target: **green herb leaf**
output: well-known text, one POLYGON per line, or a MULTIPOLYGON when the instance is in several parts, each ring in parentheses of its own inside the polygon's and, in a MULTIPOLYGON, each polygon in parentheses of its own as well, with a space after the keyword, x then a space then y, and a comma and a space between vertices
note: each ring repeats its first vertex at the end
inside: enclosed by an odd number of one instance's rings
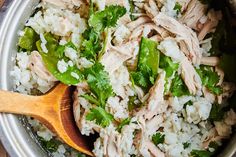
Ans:
POLYGON ((44 64, 48 70, 52 75, 63 83, 66 84, 71 85, 75 85, 77 84, 84 79, 84 78, 81 72, 77 67, 76 65, 72 66, 68 66, 67 71, 61 74, 57 67, 58 61, 63 60, 66 62, 70 59, 66 57, 64 53, 65 47, 70 47, 76 49, 72 42, 68 42, 66 45, 62 46, 58 44, 58 39, 49 33, 45 33, 44 36, 47 42, 46 46, 48 50, 48 52, 47 53, 43 52, 43 51, 41 47, 41 42, 40 40, 36 42, 36 44, 37 48, 43 59, 44 64), (74 73, 78 75, 79 79, 75 78, 70 74, 74 73))
POLYGON ((219 147, 220 146, 217 142, 213 141, 211 143, 210 141, 209 148, 211 148, 215 149, 215 152, 219 147))
POLYGON ((94 31, 96 30, 90 28, 86 30, 83 34, 84 39, 85 39, 82 44, 81 51, 82 56, 86 57, 88 59, 96 60, 97 54, 102 48, 101 43, 102 42, 100 38, 100 34, 94 31))
POLYGON ((184 149, 188 148, 191 144, 192 143, 187 142, 183 143, 183 145, 184 149))
POLYGON ((142 104, 139 100, 137 96, 131 96, 129 97, 128 106, 128 110, 131 111, 137 108, 139 108, 143 105, 142 104))
POLYGON ((118 125, 117 130, 119 132, 121 132, 122 128, 126 125, 129 125, 131 120, 131 118, 127 118, 125 119, 118 125))
POLYGON ((184 82, 180 76, 176 74, 173 80, 172 81, 170 90, 173 96, 177 96, 178 97, 185 95, 189 95, 190 94, 187 87, 184 82))
POLYGON ((131 74, 132 77, 135 83, 136 84, 146 89, 149 88, 150 88, 150 86, 154 84, 158 73, 158 69, 159 63, 160 53, 158 49, 157 48, 157 43, 149 39, 143 37, 141 41, 140 47, 138 64, 137 71, 132 73, 131 74))
POLYGON ((94 96, 86 94, 82 95, 81 96, 81 97, 89 101, 89 102, 98 106, 100 105, 100 102, 95 98, 94 97, 94 96))
POLYGON ((176 10, 177 14, 181 13, 182 6, 177 2, 176 3, 174 7, 174 10, 176 10))
POLYGON ((102 32, 106 27, 108 28, 116 26, 116 24, 119 18, 123 16, 126 12, 126 9, 124 7, 120 6, 110 5, 112 6, 107 6, 104 11, 97 12, 91 15, 88 22, 89 22, 89 26, 95 29, 96 32, 102 32))
POLYGON ((221 87, 219 86, 217 86, 217 82, 218 84, 220 77, 219 79, 219 75, 215 72, 214 72, 210 66, 201 66, 199 67, 201 68, 196 70, 201 78, 202 82, 202 84, 208 88, 212 93, 218 95, 222 94, 223 91, 221 87))
POLYGON ((164 70, 165 70, 166 74, 167 79, 168 78, 171 77, 174 73, 175 72, 178 70, 179 66, 179 65, 178 63, 174 63, 171 59, 171 58, 162 54, 160 56, 160 63, 159 67, 164 70))
POLYGON ((135 9, 135 5, 133 0, 129 0, 130 10, 130 19, 133 21, 137 19, 133 14, 135 9))
POLYGON ((40 40, 39 39, 39 36, 33 29, 29 27, 25 27, 24 32, 23 30, 24 34, 24 35, 20 37, 18 43, 19 47, 24 49, 28 51, 31 51, 36 50, 36 41, 40 40))
POLYGON ((157 145, 163 143, 164 143, 165 137, 165 135, 159 132, 157 133, 152 136, 152 140, 155 145, 157 145))
POLYGON ((224 113, 221 107, 219 106, 221 105, 213 104, 211 110, 209 117, 209 120, 214 121, 221 121, 223 119, 224 115, 224 113))
POLYGON ((106 102, 109 97, 114 96, 113 90, 111 85, 110 84, 109 76, 107 72, 104 69, 103 65, 100 63, 96 62, 93 66, 87 69, 85 69, 84 73, 87 78, 87 81, 91 91, 93 92, 97 99, 100 104, 99 106, 101 106, 102 108, 106 108, 105 107, 106 102))
POLYGON ((61 143, 58 141, 54 139, 52 139, 48 141, 47 141, 44 139, 40 137, 39 136, 39 141, 44 149, 45 149, 52 153, 52 152, 56 152, 58 148, 61 143))
POLYGON ((206 150, 192 150, 191 152, 191 156, 194 157, 210 157, 214 154, 206 150))
POLYGON ((113 115, 112 115, 104 110, 103 108, 99 107, 94 107, 96 108, 92 108, 88 114, 86 116, 86 120, 93 121, 97 122, 95 123, 103 127, 105 127, 109 126, 110 123, 114 120, 113 115))

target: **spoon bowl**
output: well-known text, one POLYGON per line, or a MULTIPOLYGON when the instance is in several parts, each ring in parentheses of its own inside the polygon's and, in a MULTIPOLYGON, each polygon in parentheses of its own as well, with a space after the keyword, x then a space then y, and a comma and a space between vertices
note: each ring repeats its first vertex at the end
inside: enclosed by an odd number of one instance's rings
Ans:
POLYGON ((80 132, 75 123, 72 109, 72 105, 73 101, 71 96, 73 95, 74 87, 65 85, 60 83, 54 88, 46 94, 41 96, 32 96, 6 91, 0 91, 0 112, 5 113, 10 113, 30 116, 33 117, 41 122, 53 132, 57 134, 62 140, 70 146, 77 150, 90 156, 94 156, 91 150, 91 146, 89 145, 89 141, 86 137, 82 136, 80 132))

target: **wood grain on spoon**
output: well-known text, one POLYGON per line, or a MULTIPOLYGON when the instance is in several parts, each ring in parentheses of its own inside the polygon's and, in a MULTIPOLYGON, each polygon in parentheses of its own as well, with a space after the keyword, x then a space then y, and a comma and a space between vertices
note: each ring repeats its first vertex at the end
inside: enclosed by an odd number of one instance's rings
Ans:
POLYGON ((47 94, 42 96, 36 96, 22 95, 22 94, 5 91, 0 91, 0 112, 18 114, 30 116, 35 118, 39 120, 51 130, 55 133, 66 143, 75 149, 79 151, 88 155, 93 156, 93 153, 91 152, 91 148, 87 139, 83 136, 81 134, 75 124, 72 109, 72 98, 71 98, 73 90, 71 89, 72 87, 67 86, 63 84, 59 84, 47 94))

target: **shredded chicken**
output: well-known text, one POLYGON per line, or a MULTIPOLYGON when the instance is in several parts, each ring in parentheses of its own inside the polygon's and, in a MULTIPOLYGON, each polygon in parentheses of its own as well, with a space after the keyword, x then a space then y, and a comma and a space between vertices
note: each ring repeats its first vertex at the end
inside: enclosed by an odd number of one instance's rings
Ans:
POLYGON ((147 101, 147 107, 145 113, 145 117, 146 119, 150 119, 155 115, 159 114, 163 112, 167 109, 167 107, 164 102, 164 94, 165 76, 165 72, 163 72, 159 74, 159 76, 156 81, 153 87, 149 90, 150 95, 147 101))
POLYGON ((158 35, 159 38, 164 38, 170 35, 169 34, 169 33, 162 28, 155 25, 156 24, 150 23, 146 23, 144 24, 139 26, 135 29, 132 32, 129 38, 131 40, 135 40, 139 39, 139 41, 142 36, 145 37, 149 37, 149 34, 153 33, 154 30, 158 35))
POLYGON ((219 57, 202 57, 201 60, 201 64, 211 66, 217 66, 218 65, 220 61, 219 57))
POLYGON ((43 62, 41 55, 36 51, 32 51, 34 52, 31 52, 30 58, 29 67, 33 73, 34 72, 39 77, 44 80, 48 81, 49 82, 53 81, 54 82, 58 80, 46 69, 46 68, 43 62))
POLYGON ((185 59, 183 59, 180 64, 181 68, 181 75, 187 87, 191 94, 197 94, 198 91, 201 91, 202 85, 201 79, 200 77, 194 68, 189 60, 185 59))
MULTIPOLYGON (((164 28, 170 32, 176 35, 179 40, 184 42, 186 45, 187 50, 183 51, 188 58, 195 64, 200 64, 200 61, 202 56, 202 52, 199 45, 199 41, 195 32, 189 28, 179 22, 173 18, 168 16, 161 12, 156 15, 153 15, 152 11, 150 14, 151 14, 152 19, 157 26, 160 26, 164 28)), ((149 7, 149 9, 148 12, 150 9, 149 7)), ((181 49, 182 51, 182 46, 181 49)))
POLYGON ((149 17, 145 16, 141 17, 138 18, 138 19, 127 24, 127 27, 131 30, 133 30, 139 26, 143 24, 151 22, 151 19, 149 17))
POLYGON ((221 19, 222 19, 222 15, 220 11, 218 11, 210 10, 208 13, 207 18, 208 16, 208 20, 206 21, 201 29, 201 30, 198 35, 198 38, 200 41, 204 39, 207 34, 211 32, 214 32, 216 27, 221 19))
MULTIPOLYGON (((198 30, 199 28, 197 26, 199 22, 199 21, 202 17, 203 19, 207 10, 207 5, 203 5, 199 0, 191 0, 187 7, 187 10, 183 13, 185 14, 181 17, 180 21, 187 25, 189 27, 193 29, 198 30)), ((205 18, 207 18, 206 16, 205 18)))

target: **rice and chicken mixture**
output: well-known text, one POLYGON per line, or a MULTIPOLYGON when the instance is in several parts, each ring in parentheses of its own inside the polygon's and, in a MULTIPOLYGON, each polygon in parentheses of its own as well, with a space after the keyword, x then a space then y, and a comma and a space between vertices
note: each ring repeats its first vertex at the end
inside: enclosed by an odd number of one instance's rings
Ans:
MULTIPOLYGON (((14 59, 16 64, 11 72, 13 77, 16 91, 27 94, 45 93, 59 81, 65 84, 76 86, 73 109, 76 123, 82 134, 86 136, 93 134, 99 135, 94 144, 93 154, 98 157, 137 157, 141 156, 146 157, 208 157, 217 154, 218 148, 224 144, 225 139, 229 138, 233 131, 233 127, 236 123, 236 114, 234 110, 233 94, 236 88, 230 68, 234 61, 233 57, 225 53, 230 46, 227 42, 231 35, 223 30, 231 31, 226 20, 227 11, 214 8, 213 1, 199 0, 91 0, 43 0, 38 5, 35 12, 26 23, 24 30, 19 31, 19 51, 14 59)), ((36 121, 29 118, 30 123, 46 148, 56 157, 65 156, 79 156, 75 151, 68 152, 62 144, 55 141, 51 132, 36 121)))

